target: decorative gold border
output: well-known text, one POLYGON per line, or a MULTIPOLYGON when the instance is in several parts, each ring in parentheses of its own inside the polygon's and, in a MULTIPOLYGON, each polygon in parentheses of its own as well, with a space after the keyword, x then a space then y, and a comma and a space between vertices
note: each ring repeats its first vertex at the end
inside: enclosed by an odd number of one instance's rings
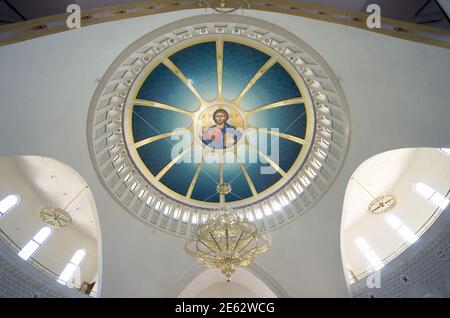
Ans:
POLYGON ((295 161, 288 171, 275 183, 265 190, 255 195, 252 190, 253 196, 245 199, 227 203, 231 207, 239 207, 251 204, 261 200, 278 190, 290 181, 293 176, 297 173, 308 154, 313 140, 315 127, 315 113, 311 97, 306 85, 298 72, 288 60, 277 51, 258 41, 240 36, 228 34, 211 34, 207 35, 200 35, 194 38, 186 39, 160 53, 148 64, 144 68, 140 73, 131 87, 126 100, 124 109, 123 122, 125 144, 129 154, 137 168, 152 185, 161 192, 182 203, 196 207, 209 208, 221 207, 222 203, 205 202, 189 198, 178 193, 172 190, 160 182, 148 169, 140 157, 134 144, 132 129, 132 117, 134 102, 141 87, 146 79, 155 68, 168 58, 177 52, 197 44, 208 42, 227 41, 242 44, 259 50, 272 58, 276 57, 277 61, 289 74, 295 82, 301 93, 306 114, 307 122, 305 140, 300 152, 295 161))
MULTIPOLYGON (((354 27, 389 36, 449 49, 450 45, 450 31, 401 21, 382 17, 382 29, 368 29, 366 23, 368 14, 351 10, 332 8, 320 5, 315 5, 300 3, 289 0, 259 0, 252 2, 250 10, 266 11, 298 16, 354 27), (441 40, 436 37, 447 38, 441 40)), ((169 0, 160 0, 158 1, 147 1, 142 3, 121 5, 92 9, 82 10, 82 26, 87 26, 102 23, 161 13, 192 9, 199 9, 198 0, 177 2, 169 0)), ((28 40, 46 35, 69 31, 65 23, 68 13, 61 14, 7 25, 0 26, 0 46, 28 40), (51 24, 56 24, 52 28, 51 24)), ((218 0, 212 2, 218 4, 218 0)))

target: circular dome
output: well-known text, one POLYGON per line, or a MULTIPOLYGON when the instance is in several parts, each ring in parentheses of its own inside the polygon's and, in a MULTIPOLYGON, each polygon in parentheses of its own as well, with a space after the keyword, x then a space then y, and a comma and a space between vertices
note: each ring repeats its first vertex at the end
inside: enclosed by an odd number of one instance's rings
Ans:
POLYGON ((110 67, 99 84, 91 104, 88 127, 92 158, 100 178, 113 197, 142 221, 174 234, 186 236, 194 229, 197 223, 208 218, 212 210, 225 204, 257 223, 260 231, 276 228, 312 206, 332 183, 345 157, 349 133, 349 120, 342 91, 331 70, 315 51, 295 36, 275 26, 255 19, 238 16, 207 15, 184 19, 145 35, 125 50, 110 67), (226 193, 219 194, 217 190, 220 185, 230 187, 226 193))
POLYGON ((226 34, 217 34, 184 41, 166 50, 145 67, 132 86, 125 104, 124 119, 125 143, 135 164, 149 182, 162 192, 181 202, 200 207, 213 207, 225 203, 232 206, 241 206, 263 199, 284 185, 300 167, 311 144, 314 127, 314 112, 309 94, 300 77, 291 64, 276 51, 257 42, 226 34), (228 183, 231 187, 231 193, 221 196, 216 190, 219 183, 228 183))

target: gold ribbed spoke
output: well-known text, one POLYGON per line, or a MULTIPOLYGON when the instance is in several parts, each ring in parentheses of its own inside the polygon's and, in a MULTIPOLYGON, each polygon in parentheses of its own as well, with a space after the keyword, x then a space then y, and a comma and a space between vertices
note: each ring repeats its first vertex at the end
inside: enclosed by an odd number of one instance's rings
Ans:
POLYGON ((229 237, 228 228, 225 229, 226 239, 226 248, 228 252, 229 250, 229 237))
POLYGON ((263 130, 268 134, 279 137, 280 138, 286 139, 293 142, 303 145, 304 145, 305 141, 304 139, 288 134, 284 133, 272 129, 260 128, 256 128, 259 130, 263 130))
POLYGON ((203 167, 203 163, 202 163, 200 164, 199 164, 195 173, 188 189, 188 191, 186 195, 187 198, 191 198, 193 190, 196 184, 200 174, 203 167))
POLYGON ((246 243, 238 252, 239 253, 241 253, 253 240, 251 237, 249 238, 247 238, 247 242, 246 243))
POLYGON ((303 98, 299 97, 300 98, 294 98, 277 102, 259 107, 247 112, 248 114, 252 114, 258 112, 270 109, 281 107, 288 106, 296 104, 300 104, 304 103, 305 100, 303 98))
POLYGON ((247 251, 240 256, 242 257, 252 252, 254 252, 258 249, 257 248, 256 246, 252 248, 247 251))
POLYGON ((374 209, 373 208, 372 212, 376 212, 377 211, 381 208, 383 207, 380 205, 379 205, 374 209))
MULTIPOLYGON (((221 162, 219 162, 219 181, 220 179, 219 183, 222 184, 224 183, 223 166, 223 163, 221 162)), ((225 201, 225 196, 224 194, 220 194, 220 203, 224 203, 225 201)))
POLYGON ((216 239, 211 231, 210 233, 209 233, 214 242, 218 248, 221 253, 222 251, 222 250, 220 246, 216 240, 216 239))
POLYGON ((177 162, 192 148, 192 144, 184 150, 179 154, 168 164, 157 174, 156 179, 159 180, 173 167, 176 163, 177 162))
POLYGON ((259 157, 260 157, 265 161, 271 165, 274 170, 278 172, 282 177, 286 176, 286 172, 276 163, 267 155, 255 146, 248 143, 248 141, 246 141, 246 145, 249 147, 257 150, 259 157))
POLYGON ((137 149, 146 145, 160 140, 163 139, 177 135, 179 135, 183 134, 183 131, 181 130, 177 130, 170 132, 161 134, 147 138, 134 144, 136 149, 137 149))
POLYGON ((166 58, 165 58, 162 63, 174 73, 189 89, 197 98, 199 100, 200 104, 204 104, 206 102, 205 101, 197 90, 188 79, 181 71, 170 59, 166 58))
POLYGON ((193 117, 194 113, 182 109, 175 106, 173 106, 153 101, 137 99, 138 100, 133 101, 132 105, 144 106, 156 108, 163 109, 175 112, 181 113, 190 117, 193 117))
POLYGON ((241 233, 237 241, 233 250, 234 251, 235 251, 239 244, 244 233, 244 231, 241 231, 241 233))
POLYGON ((243 98, 243 97, 254 85, 277 61, 277 57, 273 57, 267 61, 253 77, 246 86, 240 94, 236 100, 237 101, 238 101, 243 98))
POLYGON ((216 51, 217 67, 218 87, 218 95, 219 99, 222 95, 223 89, 223 54, 224 42, 222 39, 218 39, 216 43, 216 51))
POLYGON ((273 169, 277 171, 282 177, 286 176, 286 172, 280 167, 279 167, 277 163, 276 163, 268 156, 260 150, 258 148, 258 153, 261 158, 262 158, 271 165, 273 169))
POLYGON ((217 252, 210 247, 208 246, 210 245, 208 245, 201 240, 199 240, 199 244, 200 243, 216 255, 217 255, 217 252))
POLYGON ((244 176, 251 191, 253 196, 256 196, 258 193, 246 168, 239 156, 236 153, 236 158, 239 163, 241 170, 244 176))
POLYGON ((240 167, 248 184, 253 196, 256 196, 257 194, 256 188, 255 187, 248 172, 243 163, 240 163, 240 167))

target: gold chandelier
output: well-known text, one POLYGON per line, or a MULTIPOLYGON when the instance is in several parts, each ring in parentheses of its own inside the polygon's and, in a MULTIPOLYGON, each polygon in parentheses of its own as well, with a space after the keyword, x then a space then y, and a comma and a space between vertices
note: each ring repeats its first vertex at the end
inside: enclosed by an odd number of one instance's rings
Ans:
MULTIPOLYGON (((191 256, 196 257, 206 268, 216 268, 221 269, 222 273, 226 276, 228 282, 237 267, 244 267, 253 263, 257 255, 268 252, 271 240, 269 235, 259 233, 255 224, 251 222, 245 217, 240 217, 233 209, 224 207, 213 214, 208 220, 199 224, 193 237, 187 240, 184 248, 186 253, 191 256)), ((231 192, 231 186, 228 184, 219 184, 217 189, 220 194, 225 194, 231 192)))

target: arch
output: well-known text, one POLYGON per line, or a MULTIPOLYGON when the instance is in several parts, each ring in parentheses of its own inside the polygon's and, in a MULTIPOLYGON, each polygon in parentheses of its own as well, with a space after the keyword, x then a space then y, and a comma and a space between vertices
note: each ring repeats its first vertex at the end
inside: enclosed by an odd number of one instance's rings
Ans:
POLYGON ((444 197, 446 196, 437 191, 428 185, 422 182, 418 182, 413 185, 415 191, 426 200, 430 203, 442 209, 446 208, 450 201, 450 200, 444 197))
POLYGON ((235 291, 239 297, 243 297, 286 298, 290 296, 278 282, 269 275, 266 271, 256 264, 253 264, 245 268, 239 268, 232 276, 231 281, 234 285, 231 287, 227 287, 226 293, 221 294, 217 293, 219 287, 224 287, 223 283, 227 282, 220 270, 214 269, 207 269, 197 263, 191 267, 191 268, 170 292, 168 297, 192 298, 205 296, 208 290, 214 293, 214 298, 219 297, 236 297, 236 294, 230 294, 235 291))
MULTIPOLYGON (((58 279, 58 282, 64 285, 67 285, 74 275, 79 269, 80 265, 86 254, 86 250, 84 249, 78 249, 64 268, 64 269, 61 273, 58 279)), ((75 278, 78 280, 80 279, 79 275, 75 278)))
MULTIPOLYGON (((80 250, 86 254, 81 280, 90 283, 95 279, 99 287, 101 283, 101 235, 95 201, 88 185, 76 170, 61 162, 47 157, 35 156, 0 156, 0 197, 4 197, 10 193, 21 193, 20 205, 15 204, 15 213, 11 213, 5 218, 0 218, 0 238, 27 263, 23 263, 18 270, 22 270, 31 265, 56 281, 63 267, 76 257, 76 261, 82 259, 80 250)), ((4 251, 0 251, 0 257, 7 255, 4 251)), ((78 289, 82 285, 72 286, 78 289)), ((101 290, 97 287, 97 293, 101 290)))
POLYGON ((38 231, 33 237, 22 249, 18 254, 22 259, 27 260, 40 248, 51 235, 53 231, 51 227, 47 226, 45 226, 38 231))
POLYGON ((0 201, 0 218, 1 218, 6 215, 6 214, 12 210, 19 204, 20 200, 20 196, 16 194, 9 194, 1 200, 0 201))
MULTIPOLYGON (((445 225, 448 218, 441 213, 448 208, 450 190, 449 186, 450 158, 438 148, 407 148, 388 151, 373 156, 363 162, 353 173, 348 183, 344 199, 341 227, 341 246, 344 269, 348 286, 355 296, 368 295, 369 290, 365 283, 367 277, 374 279, 373 273, 379 270, 378 282, 387 282, 402 273, 394 285, 403 284, 396 295, 393 290, 382 289, 369 292, 375 296, 409 297, 413 288, 402 286, 415 283, 422 291, 435 286, 428 286, 429 282, 441 280, 442 277, 430 277, 426 275, 441 275, 438 268, 422 273, 427 279, 417 278, 419 269, 405 264, 421 263, 421 260, 411 261, 426 252, 427 246, 446 245, 441 239, 446 235, 445 225), (391 202, 381 201, 391 194, 391 202), (370 209, 378 204, 378 210, 370 209), (384 210, 383 205, 391 207, 384 210), (393 273, 390 277, 387 273, 393 273)), ((434 260, 435 256, 429 256, 434 260)))

